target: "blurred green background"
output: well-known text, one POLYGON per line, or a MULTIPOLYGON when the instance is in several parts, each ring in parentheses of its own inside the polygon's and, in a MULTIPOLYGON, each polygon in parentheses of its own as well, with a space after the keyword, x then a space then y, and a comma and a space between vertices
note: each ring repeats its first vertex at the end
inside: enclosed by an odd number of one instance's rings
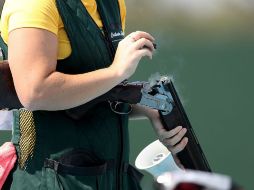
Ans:
MULTIPOLYGON (((146 80, 155 72, 172 76, 189 118, 213 171, 229 175, 236 181, 244 186, 246 190, 254 189, 253 175, 254 163, 253 135, 254 131, 254 114, 253 110, 254 104, 254 21, 254 1, 248 0, 132 0, 126 0, 127 10, 127 33, 138 30, 143 30, 152 34, 156 39, 158 49, 152 60, 144 59, 140 64, 135 74, 131 80, 146 80)), ((134 163, 136 157, 143 148, 156 139, 149 121, 130 121, 131 152, 131 162, 134 163)), ((145 190, 152 190, 152 177, 146 173, 142 185, 145 190)), ((0 144, 10 138, 10 132, 0 132, 0 144)))
MULTIPOLYGON (((143 60, 132 80, 147 80, 152 73, 158 72, 162 74, 167 74, 173 77, 178 91, 190 120, 207 158, 213 171, 229 175, 249 190, 254 189, 253 175, 254 165, 253 137, 254 129, 254 84, 254 21, 254 1, 220 0, 135 0, 127 0, 127 32, 142 30, 149 32, 155 36, 158 46, 158 50, 152 61, 143 60)), ((131 142, 131 159, 133 163, 137 155, 143 148, 156 139, 149 121, 135 121, 130 124, 131 142)), ((146 175, 142 183, 145 190, 152 189, 150 176, 146 175)))

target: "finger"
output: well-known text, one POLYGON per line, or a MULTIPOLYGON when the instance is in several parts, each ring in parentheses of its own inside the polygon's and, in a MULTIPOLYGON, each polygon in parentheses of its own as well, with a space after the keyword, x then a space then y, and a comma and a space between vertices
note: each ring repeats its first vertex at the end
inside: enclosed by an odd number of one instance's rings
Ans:
POLYGON ((151 41, 155 41, 154 37, 148 33, 146 32, 141 31, 137 31, 131 34, 131 36, 137 40, 142 39, 140 38, 145 38, 151 41))
POLYGON ((146 56, 150 58, 151 60, 152 58, 152 52, 149 50, 145 48, 145 49, 138 50, 137 55, 138 56, 141 58, 141 57, 145 57, 146 56))
POLYGON ((176 155, 172 155, 173 158, 175 162, 178 167, 184 170, 185 169, 180 160, 176 155))
POLYGON ((172 146, 176 145, 184 136, 186 134, 187 130, 188 129, 184 128, 179 131, 181 132, 179 132, 174 136, 172 138, 168 138, 164 140, 164 144, 172 146))
POLYGON ((160 135, 160 139, 164 141, 164 139, 171 138, 176 135, 176 134, 182 130, 182 126, 179 126, 169 131, 164 130, 160 132, 159 137, 160 135))
POLYGON ((179 144, 178 144, 173 147, 169 147, 170 150, 172 154, 176 154, 181 151, 185 148, 188 142, 188 138, 186 137, 184 137, 179 144))
POLYGON ((154 47, 153 43, 149 40, 145 38, 140 38, 142 39, 137 40, 134 44, 135 49, 142 49, 146 47, 147 48, 151 51, 154 51, 154 47))
POLYGON ((124 42, 126 40, 130 42, 136 42, 137 41, 135 37, 134 38, 134 33, 132 33, 128 35, 124 38, 124 42))

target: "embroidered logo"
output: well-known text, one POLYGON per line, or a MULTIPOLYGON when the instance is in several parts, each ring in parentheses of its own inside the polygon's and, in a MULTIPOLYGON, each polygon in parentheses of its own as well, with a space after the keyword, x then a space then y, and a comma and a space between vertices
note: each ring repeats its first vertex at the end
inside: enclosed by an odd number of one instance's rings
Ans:
POLYGON ((118 37, 122 36, 120 37, 122 37, 126 34, 122 31, 118 32, 111 32, 111 37, 112 39, 118 37))

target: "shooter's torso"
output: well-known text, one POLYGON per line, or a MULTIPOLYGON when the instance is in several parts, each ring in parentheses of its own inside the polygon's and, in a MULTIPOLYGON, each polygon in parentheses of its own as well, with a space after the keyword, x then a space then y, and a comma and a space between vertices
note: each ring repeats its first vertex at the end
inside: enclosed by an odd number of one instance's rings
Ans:
MULTIPOLYGON (((64 111, 38 111, 32 112, 25 110, 14 111, 14 127, 12 140, 15 145, 18 152, 18 163, 13 175, 12 190, 74 190, 78 189, 83 190, 121 190, 135 190, 140 189, 138 182, 140 175, 134 168, 128 165, 129 150, 128 133, 128 117, 119 115, 111 111, 107 102, 100 104, 93 108, 81 120, 74 120, 68 117, 64 111)), ((64 60, 58 61, 57 70, 64 73, 73 74, 83 73, 102 68, 108 67, 112 62, 118 42, 123 38, 121 24, 118 1, 114 0, 107 1, 103 0, 97 0, 97 5, 105 28, 104 33, 109 38, 106 38, 94 22, 83 5, 80 0, 56 0, 58 9, 61 16, 72 47, 72 55, 64 60)))

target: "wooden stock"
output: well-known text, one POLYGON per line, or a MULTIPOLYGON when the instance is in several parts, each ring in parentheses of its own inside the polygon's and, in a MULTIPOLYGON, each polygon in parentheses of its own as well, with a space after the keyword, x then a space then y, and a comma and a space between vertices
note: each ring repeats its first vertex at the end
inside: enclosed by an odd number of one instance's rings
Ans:
POLYGON ((4 61, 0 63, 0 110, 3 109, 18 109, 23 107, 18 98, 17 95, 14 85, 12 75, 9 66, 8 61, 4 61))

